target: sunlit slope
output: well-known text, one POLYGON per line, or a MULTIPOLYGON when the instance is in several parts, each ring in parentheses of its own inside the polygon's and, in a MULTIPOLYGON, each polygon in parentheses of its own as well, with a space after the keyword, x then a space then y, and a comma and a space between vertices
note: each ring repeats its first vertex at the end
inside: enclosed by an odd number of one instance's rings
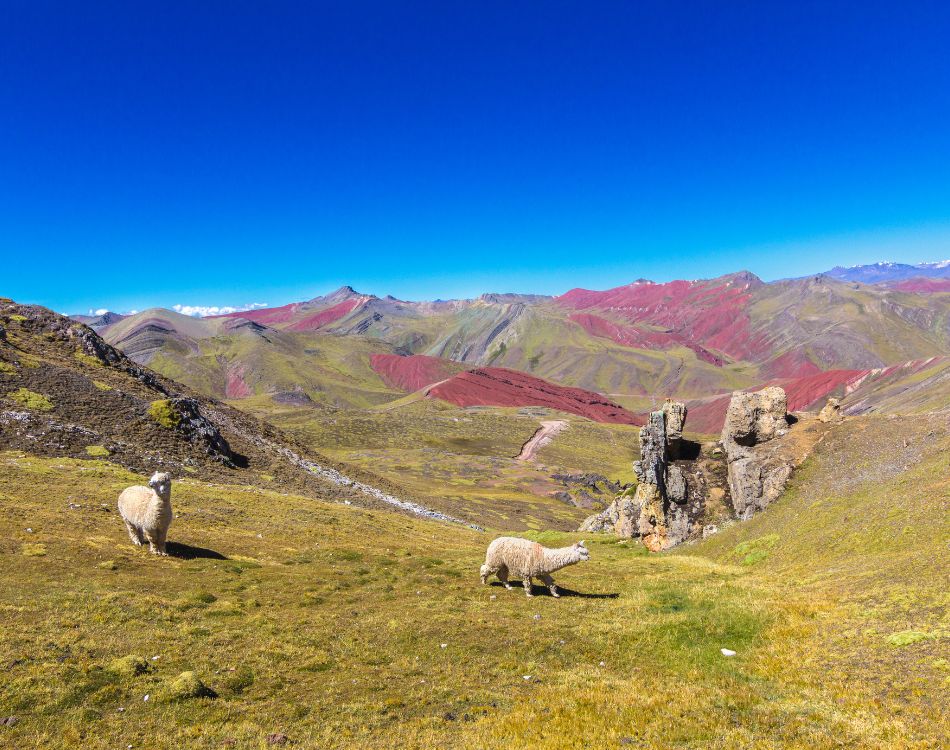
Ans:
POLYGON ((688 552, 753 569, 766 580, 784 581, 803 596, 836 602, 821 624, 828 646, 808 656, 823 668, 828 680, 847 684, 870 700, 877 696, 907 722, 946 722, 950 693, 950 622, 947 618, 950 524, 950 423, 945 413, 930 416, 855 418, 834 429, 795 475, 788 491, 767 511, 742 524, 734 525, 688 552), (849 664, 863 664, 859 677, 849 670, 849 664))
MULTIPOLYGON (((609 540, 589 540, 593 560, 556 574, 565 594, 560 600, 480 585, 476 576, 491 534, 274 492, 192 481, 175 483, 170 557, 161 560, 131 546, 113 506, 121 487, 144 480, 111 465, 0 454, 0 551, 4 572, 0 595, 0 656, 5 666, 0 705, 17 723, 0 728, 11 748, 148 748, 268 747, 268 735, 286 734, 296 747, 349 748, 621 747, 920 748, 939 746, 939 716, 903 718, 908 701, 866 695, 852 687, 880 665, 856 661, 845 664, 850 684, 842 686, 814 658, 830 648, 823 631, 838 613, 833 600, 799 593, 742 565, 723 565, 685 556, 652 556, 609 540), (189 671, 218 697, 197 697, 178 676, 189 671), (738 652, 732 659, 721 656, 721 647, 738 652)), ((548 534, 538 537, 549 545, 567 544, 577 536, 548 534)))
POLYGON ((912 360, 950 355, 950 294, 909 292, 836 280, 823 276, 766 284, 745 271, 716 279, 655 284, 643 281, 603 291, 573 290, 557 298, 522 295, 487 295, 471 300, 411 302, 360 294, 348 288, 306 302, 199 321, 166 311, 148 310, 101 328, 103 336, 138 360, 203 391, 235 399, 290 390, 304 391, 315 403, 362 408, 399 397, 368 365, 372 354, 421 354, 455 362, 464 367, 495 366, 520 370, 559 384, 602 393, 629 409, 646 410, 662 397, 702 398, 779 379, 797 378, 832 369, 864 369, 891 366, 912 360))
POLYGON ((911 294, 858 284, 836 281, 823 276, 805 279, 773 283, 756 291, 748 309, 753 335, 769 355, 758 360, 764 363, 763 372, 771 377, 791 377, 810 374, 819 370, 874 368, 932 356, 950 353, 950 294, 911 294))

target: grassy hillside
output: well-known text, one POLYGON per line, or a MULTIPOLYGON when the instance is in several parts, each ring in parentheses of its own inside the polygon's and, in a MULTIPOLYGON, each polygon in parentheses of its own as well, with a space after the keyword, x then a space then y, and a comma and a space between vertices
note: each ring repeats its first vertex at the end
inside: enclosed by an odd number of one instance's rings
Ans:
MULTIPOLYGON (((855 523, 855 538, 822 531, 820 506, 779 524, 795 493, 769 513, 684 555, 651 556, 611 539, 591 540, 592 560, 556 575, 566 594, 560 600, 478 585, 477 570, 491 534, 267 490, 185 481, 175 484, 171 558, 156 558, 130 545, 113 505, 122 486, 144 479, 98 460, 40 459, 9 452, 0 455, 0 629, 0 714, 18 718, 0 731, 4 746, 50 748, 266 748, 268 734, 285 733, 297 747, 409 748, 414 747, 937 748, 942 718, 937 694, 916 683, 920 665, 942 676, 939 602, 934 564, 944 548, 929 541, 947 533, 938 516, 916 508, 946 501, 946 479, 936 479, 935 451, 904 475, 884 473, 869 457, 867 479, 891 491, 879 507, 894 512, 886 527, 855 523), (736 542, 779 533, 768 557, 735 554, 736 542), (912 627, 928 634, 923 641, 891 646, 888 638, 912 627), (840 644, 870 639, 885 657, 876 660, 840 644), (877 692, 861 689, 873 676, 888 677, 901 690, 877 692), (870 623, 854 635, 840 625, 866 609, 870 623), (218 697, 206 697, 184 674, 190 672, 218 697), (852 561, 852 545, 868 550, 852 561)), ((839 468, 817 462, 797 487, 839 468)), ((554 546, 577 538, 548 532, 535 538, 554 546)), ((858 495, 852 494, 847 516, 861 519, 858 495)))
POLYGON ((850 420, 832 431, 794 477, 790 489, 765 513, 730 528, 694 548, 688 553, 746 567, 766 581, 781 581, 798 595, 825 604, 820 628, 826 647, 808 656, 824 672, 824 681, 889 706, 894 715, 909 724, 947 724, 950 693, 950 630, 948 584, 950 563, 950 425, 945 414, 906 418, 866 418, 850 420), (860 679, 856 679, 853 665, 860 665, 860 679))
POLYGON ((637 427, 605 424, 541 409, 457 408, 429 398, 387 410, 317 410, 275 406, 268 398, 242 401, 242 407, 264 417, 309 446, 337 460, 388 479, 423 500, 425 505, 483 525, 516 530, 551 528, 565 530, 576 528, 593 510, 575 507, 553 497, 553 493, 566 489, 552 475, 567 472, 594 472, 623 483, 633 481, 631 466, 637 451, 637 427), (563 418, 571 426, 541 450, 535 462, 519 462, 514 458, 540 425, 542 418, 563 418))

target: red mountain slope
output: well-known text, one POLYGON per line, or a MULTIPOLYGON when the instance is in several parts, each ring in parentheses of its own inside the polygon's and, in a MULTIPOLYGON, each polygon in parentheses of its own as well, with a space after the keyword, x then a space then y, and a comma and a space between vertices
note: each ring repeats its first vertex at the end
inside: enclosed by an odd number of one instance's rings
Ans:
POLYGON ((752 274, 740 273, 709 281, 675 281, 663 284, 641 281, 601 292, 579 289, 572 290, 557 298, 557 304, 576 310, 600 310, 631 323, 642 323, 661 328, 681 342, 686 342, 711 356, 707 349, 717 350, 737 359, 755 358, 768 353, 764 343, 754 338, 746 310, 753 289, 762 286, 762 282, 752 274))
POLYGON ((298 331, 315 331, 344 317, 358 307, 362 300, 358 299, 349 299, 330 307, 307 315, 288 326, 285 330, 298 331))
POLYGON ((917 293, 931 293, 950 292, 950 278, 941 279, 925 278, 912 278, 887 285, 889 288, 897 291, 917 293))
POLYGON ((403 356, 392 354, 371 354, 370 359, 371 368, 390 386, 408 392, 414 392, 434 383, 450 378, 464 369, 462 365, 442 358, 422 355, 403 356))
POLYGON ((598 394, 581 389, 560 386, 522 372, 502 368, 486 367, 459 374, 430 390, 429 395, 460 406, 540 406, 580 415, 595 421, 637 425, 645 424, 643 419, 598 394))

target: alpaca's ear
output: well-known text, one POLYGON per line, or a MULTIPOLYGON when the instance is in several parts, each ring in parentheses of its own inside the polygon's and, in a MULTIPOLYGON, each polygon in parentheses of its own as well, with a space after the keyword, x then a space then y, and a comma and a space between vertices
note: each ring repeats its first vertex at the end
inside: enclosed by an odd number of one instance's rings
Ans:
POLYGON ((578 544, 579 547, 583 547, 586 548, 586 541, 581 540, 578 544))

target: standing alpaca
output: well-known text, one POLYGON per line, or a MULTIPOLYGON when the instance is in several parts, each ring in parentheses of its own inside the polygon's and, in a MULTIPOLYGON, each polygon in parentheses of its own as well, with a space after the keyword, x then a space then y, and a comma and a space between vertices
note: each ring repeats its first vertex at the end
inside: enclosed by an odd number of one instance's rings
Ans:
POLYGON ((501 537, 490 543, 486 555, 486 559, 480 570, 482 584, 486 584, 489 576, 495 574, 509 591, 512 587, 508 580, 509 573, 522 579, 527 597, 532 597, 532 577, 537 577, 547 586, 554 597, 559 597, 551 573, 570 565, 583 561, 589 560, 589 553, 583 541, 567 547, 551 549, 529 540, 511 537, 501 537))
POLYGON ((126 525, 133 544, 141 546, 147 539, 151 553, 166 556, 166 537, 168 528, 172 520, 171 495, 171 475, 166 472, 155 472, 148 483, 148 487, 138 486, 127 487, 120 495, 118 501, 118 509, 126 525))

